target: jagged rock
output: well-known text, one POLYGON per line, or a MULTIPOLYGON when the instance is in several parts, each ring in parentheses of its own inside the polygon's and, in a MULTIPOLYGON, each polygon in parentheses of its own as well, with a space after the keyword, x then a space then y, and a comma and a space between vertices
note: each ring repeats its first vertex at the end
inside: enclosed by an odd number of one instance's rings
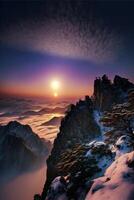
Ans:
POLYGON ((85 100, 84 101, 80 100, 76 105, 71 105, 68 111, 67 112, 65 117, 61 122, 60 132, 58 134, 56 139, 55 139, 53 148, 50 156, 47 161, 47 167, 48 165, 47 174, 47 179, 43 194, 43 198, 45 196, 51 182, 55 177, 59 175, 59 173, 56 166, 60 160, 60 156, 66 151, 71 151, 71 150, 76 144, 80 144, 88 142, 97 137, 100 136, 100 129, 93 116, 93 104, 90 98, 86 96, 85 100))
MULTIPOLYGON (((100 123, 95 115, 95 111, 98 113, 105 114, 104 111, 110 111, 114 105, 117 110, 118 104, 123 104, 126 106, 125 109, 133 109, 132 103, 133 105, 134 96, 132 91, 134 87, 134 84, 125 79, 116 75, 112 83, 105 74, 102 78, 101 78, 97 78, 94 83, 94 91, 92 101, 87 95, 84 101, 81 100, 75 105, 72 104, 66 112, 65 118, 61 122, 60 132, 58 134, 56 139, 55 139, 53 148, 50 156, 47 161, 47 180, 40 200, 45 200, 49 199, 54 200, 58 200, 64 198, 68 200, 72 199, 80 200, 84 200, 87 193, 93 183, 93 179, 103 175, 106 169, 113 161, 117 156, 117 152, 121 151, 125 147, 124 153, 126 150, 131 151, 132 144, 131 140, 133 137, 132 135, 134 130, 131 128, 131 136, 125 138, 124 134, 127 135, 120 129, 123 123, 118 123, 117 119, 115 120, 120 128, 115 130, 116 134, 113 134, 113 129, 109 129, 104 138, 106 142, 102 142, 92 141, 96 138, 101 135, 102 131, 101 130, 100 123), (57 180, 56 176, 59 179, 64 176, 64 192, 60 196, 52 190, 53 181, 57 180), (54 197, 53 198, 53 193, 58 196, 54 197), (111 144, 115 145, 111 149, 111 144)), ((109 123, 109 119, 110 115, 107 115, 104 122, 109 123)), ((102 188, 98 186, 94 190, 94 192, 102 188)), ((134 124, 134 120, 132 119, 130 124, 134 124)), ((110 179, 107 177, 107 182, 110 179)), ((58 180, 59 185, 61 184, 58 180)), ((130 165, 134 166, 132 163, 130 165)))
POLYGON ((123 92, 127 92, 129 89, 134 87, 134 84, 129 81, 128 79, 121 77, 117 75, 116 75, 113 82, 115 87, 122 90, 123 92))
POLYGON ((116 153, 116 158, 117 158, 126 153, 128 153, 134 150, 134 139, 131 137, 127 135, 123 135, 119 138, 118 139, 113 148, 113 151, 117 152, 116 153))
POLYGON ((101 80, 101 78, 96 78, 96 80, 94 82, 94 92, 93 97, 94 95, 94 100, 95 106, 97 109, 104 110, 110 107, 112 102, 113 102, 113 89, 111 81, 110 81, 106 75, 104 75, 101 80))
POLYGON ((134 88, 134 84, 128 81, 129 80, 116 75, 114 79, 113 83, 110 81, 106 75, 103 75, 102 78, 96 78, 96 80, 94 82, 94 90, 93 97, 95 105, 96 108, 102 111, 106 110, 110 110, 112 106, 113 105, 118 103, 122 103, 127 99, 128 95, 128 93, 129 89, 134 88))
POLYGON ((89 183, 92 184, 92 179, 99 176, 104 174, 105 169, 110 165, 114 158, 115 154, 112 153, 110 149, 106 144, 102 142, 97 142, 95 141, 86 145, 76 145, 70 152, 68 151, 64 152, 61 156, 59 163, 57 164, 57 168, 60 174, 64 176, 64 178, 62 177, 58 177, 52 181, 51 185, 49 188, 48 193, 46 199, 57 200, 59 196, 64 194, 65 195, 67 200, 74 199, 80 200, 84 200, 86 194, 88 189, 89 183), (60 179, 64 180, 61 185, 61 183, 60 179), (56 185, 57 187, 54 186, 56 185), (60 193, 59 191, 60 188, 60 193))
POLYGON ((115 144, 118 139, 126 136, 126 138, 131 138, 129 139, 131 142, 131 146, 134 147, 134 142, 133 144, 134 138, 134 133, 133 135, 134 125, 134 105, 133 101, 134 97, 134 90, 130 90, 128 94, 128 98, 126 102, 121 104, 114 105, 110 112, 105 112, 103 117, 101 120, 101 121, 105 126, 110 127, 113 129, 105 134, 105 142, 109 144, 115 144))

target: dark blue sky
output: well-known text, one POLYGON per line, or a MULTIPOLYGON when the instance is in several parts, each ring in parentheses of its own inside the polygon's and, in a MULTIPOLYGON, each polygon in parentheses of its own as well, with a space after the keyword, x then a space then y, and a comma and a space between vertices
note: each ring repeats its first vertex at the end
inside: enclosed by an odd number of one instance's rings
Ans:
POLYGON ((134 77, 134 37, 134 14, 133 10, 134 4, 133 2, 112 2, 66 1, 53 1, 37 2, 11 2, 1 2, 0 11, 0 26, 1 30, 0 37, 0 76, 1 90, 4 92, 17 93, 35 94, 40 95, 42 92, 45 96, 49 94, 49 80, 55 78, 60 79, 63 85, 63 90, 60 94, 71 96, 75 92, 74 96, 91 93, 94 77, 103 75, 104 73, 108 74, 111 78, 116 74, 126 77, 133 81, 134 77))

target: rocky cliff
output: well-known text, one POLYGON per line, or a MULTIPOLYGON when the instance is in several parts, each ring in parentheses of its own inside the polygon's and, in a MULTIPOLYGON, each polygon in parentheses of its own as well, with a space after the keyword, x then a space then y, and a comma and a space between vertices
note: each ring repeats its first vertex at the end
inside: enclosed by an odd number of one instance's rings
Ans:
POLYGON ((88 142, 100 136, 101 134, 100 129, 93 117, 93 104, 90 98, 87 96, 84 101, 80 100, 76 105, 71 105, 66 113, 66 115, 64 119, 62 119, 59 133, 57 134, 57 138, 55 139, 52 151, 47 161, 47 180, 43 191, 42 198, 43 199, 45 198, 46 194, 51 182, 56 176, 61 175, 64 171, 61 173, 57 167, 57 165, 61 159, 62 154, 67 151, 71 151, 76 145, 88 142))
POLYGON ((94 104, 98 110, 104 111, 105 110, 110 110, 113 105, 118 103, 122 103, 126 101, 128 94, 129 89, 133 88, 134 86, 134 84, 129 81, 128 79, 124 78, 121 77, 116 75, 114 78, 113 82, 111 82, 106 75, 103 75, 102 78, 96 78, 96 80, 94 82, 94 91, 93 96, 94 104))
MULTIPOLYGON (((105 117, 105 112, 103 113, 102 111, 114 110, 113 105, 118 107, 117 103, 121 105, 122 110, 124 110, 124 103, 128 105, 125 112, 128 113, 131 111, 128 108, 132 106, 133 102, 131 100, 131 105, 129 105, 130 101, 129 96, 129 91, 133 90, 134 85, 124 78, 117 76, 116 75, 112 83, 106 75, 101 78, 97 78, 94 83, 94 91, 93 95, 92 100, 87 96, 82 102, 81 100, 75 105, 71 105, 69 110, 67 112, 64 119, 62 119, 61 124, 60 131, 55 139, 52 151, 47 161, 47 180, 45 184, 43 192, 41 197, 35 195, 35 199, 48 200, 58 200, 62 199, 67 200, 84 200, 88 191, 91 187, 94 181, 94 178, 104 175, 105 170, 109 167, 112 162, 116 159, 120 152, 124 153, 132 151, 134 149, 133 142, 127 139, 133 138, 133 131, 128 131, 125 134, 118 130, 118 135, 115 139, 113 135, 109 135, 109 139, 108 138, 107 134, 102 136, 102 128, 105 124, 99 122, 100 114, 101 111, 101 117, 105 117), (114 138, 114 142, 112 145, 107 142, 107 140, 111 140, 114 138), (98 114, 99 118, 95 118, 94 111, 98 114)), ((128 114, 120 116, 124 120, 129 120, 128 114)), ((134 118, 134 114, 132 112, 132 118, 134 118)), ((117 116, 116 112, 113 117, 117 116)), ((133 92, 132 92, 130 96, 133 96, 133 92)), ((130 128, 127 126, 126 130, 130 128)), ((132 124, 132 130, 134 126, 132 124)), ((110 111, 113 113, 115 111, 110 111)))

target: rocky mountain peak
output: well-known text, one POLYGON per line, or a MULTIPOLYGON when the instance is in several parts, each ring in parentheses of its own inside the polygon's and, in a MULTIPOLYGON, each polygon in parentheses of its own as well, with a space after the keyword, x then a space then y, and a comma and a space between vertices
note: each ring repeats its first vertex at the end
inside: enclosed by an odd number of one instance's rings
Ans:
POLYGON ((87 143, 92 140, 100 136, 101 132, 99 127, 94 118, 93 111, 93 103, 91 99, 87 96, 86 95, 85 100, 80 100, 74 105, 75 104, 70 105, 68 109, 64 118, 62 119, 59 134, 58 132, 57 137, 54 142, 52 151, 47 161, 47 179, 42 196, 44 198, 52 180, 57 176, 58 176, 59 172, 57 166, 57 165, 61 158, 62 154, 66 151, 71 151, 72 148, 76 145, 84 143, 87 143))
POLYGON ((46 157, 47 157, 50 149, 50 143, 45 140, 39 138, 39 136, 34 133, 29 125, 23 125, 16 121, 12 121, 7 124, 8 125, 2 126, 0 126, 0 134, 1 138, 0 143, 0 164, 1 168, 0 175, 4 181, 6 176, 6 179, 14 177, 17 173, 21 173, 26 172, 33 169, 37 169, 39 167, 43 164, 44 165, 46 157), (10 170, 9 168, 10 165, 10 170))
POLYGON ((129 89, 130 88, 134 87, 134 84, 129 81, 128 79, 121 77, 117 75, 114 77, 113 83, 116 88, 120 88, 121 89, 125 92, 127 92, 129 89))
POLYGON ((95 79, 94 84, 94 91, 93 96, 95 107, 99 110, 103 111, 108 110, 110 110, 113 105, 119 103, 123 103, 126 99, 128 96, 128 92, 133 86, 134 88, 134 84, 129 81, 128 79, 120 77, 121 76, 116 75, 114 78, 113 82, 109 80, 108 76, 106 75, 101 76, 103 77, 99 77, 95 79))
MULTIPOLYGON (((104 75, 98 78, 94 81, 94 91, 92 99, 86 96, 84 100, 80 100, 75 104, 70 105, 64 117, 61 122, 60 130, 55 140, 51 154, 47 161, 47 178, 42 195, 43 196, 35 196, 40 200, 66 199, 75 199, 80 200, 84 199, 87 192, 92 186, 94 178, 104 175, 105 170, 109 167, 114 160, 121 155, 134 149, 132 139, 134 137, 127 136, 126 132, 130 127, 132 134, 133 127, 123 126, 127 127, 123 133, 119 121, 126 119, 128 122, 128 114, 133 116, 133 92, 134 84, 130 82, 126 79, 116 75, 113 81, 109 80, 108 75, 104 75), (105 122, 114 115, 114 122, 119 125, 114 127, 105 126, 105 122), (102 132, 102 128, 110 128, 102 132), (108 137, 108 141, 112 141, 110 144, 106 141, 108 137), (113 133, 113 135, 109 136, 109 133, 113 133), (116 114, 115 107, 118 112, 116 114), (103 116, 105 120, 101 120, 103 116), (113 132, 113 128, 115 128, 114 134, 113 132), (116 119, 118 115, 118 121, 116 119)), ((123 125, 122 121, 121 125, 123 125)))
POLYGON ((23 125, 21 124, 17 121, 11 121, 7 124, 6 129, 6 133, 9 134, 13 134, 15 137, 15 135, 19 137, 20 135, 20 137, 23 136, 24 138, 24 133, 27 134, 33 134, 33 132, 30 126, 28 125, 23 125))

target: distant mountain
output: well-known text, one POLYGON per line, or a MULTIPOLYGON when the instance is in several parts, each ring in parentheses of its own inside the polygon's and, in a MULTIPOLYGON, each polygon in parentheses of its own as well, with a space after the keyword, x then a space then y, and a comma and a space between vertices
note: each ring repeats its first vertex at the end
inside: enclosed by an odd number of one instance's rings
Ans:
POLYGON ((63 117, 59 116, 61 117, 54 117, 48 121, 41 124, 43 126, 55 126, 59 125, 63 117))
POLYGON ((66 112, 67 107, 58 107, 52 108, 46 107, 39 110, 40 111, 28 110, 24 112, 23 111, 17 110, 10 112, 6 112, 2 114, 0 114, 0 118, 4 117, 19 116, 19 118, 23 118, 31 116, 37 116, 47 114, 53 113, 64 114, 65 110, 66 112))
MULTIPOLYGON (((76 105, 70 105, 70 106, 61 122, 60 130, 55 140, 51 154, 47 160, 47 179, 41 196, 37 195, 35 196, 35 200, 59 200, 61 199, 68 200, 72 199, 77 200, 89 200, 90 198, 93 200, 98 200, 95 195, 100 195, 98 191, 103 192, 103 188, 105 184, 102 179, 100 185, 97 181, 97 187, 93 184, 97 177, 103 176, 106 170, 111 168, 114 170, 111 166, 112 162, 115 167, 114 161, 129 152, 134 151, 134 137, 133 133, 134 129, 134 84, 125 79, 116 75, 112 83, 105 74, 102 78, 97 78, 94 83, 94 90, 93 95, 90 99, 87 95, 84 101, 80 100, 76 105), (85 196, 89 193, 87 197, 85 196)), ((133 159, 130 163, 131 167, 131 173, 127 176, 128 168, 124 168, 124 176, 130 178, 132 188, 133 188, 134 182, 133 159)), ((117 187, 118 188, 114 182, 112 175, 110 177, 106 177, 106 182, 113 183, 113 189, 117 187)), ((111 184, 107 184, 107 188, 104 188, 107 194, 111 195, 108 190, 111 184)), ((122 172, 121 169, 118 173, 118 169, 114 171, 119 177, 122 172)), ((122 200, 129 200, 134 198, 126 198, 122 197, 122 200)), ((114 200, 119 198, 118 194, 122 194, 117 192, 117 196, 115 196, 114 200)), ((119 190, 124 184, 120 183, 119 190)), ((105 199, 108 197, 104 195, 105 199)), ((124 181, 123 177, 121 180, 124 181)))
POLYGON ((8 176, 14 176, 18 173, 21 173, 36 169, 37 168, 44 163, 47 157, 50 150, 50 146, 51 146, 49 142, 43 139, 40 139, 37 134, 35 134, 32 130, 29 125, 23 125, 19 123, 16 121, 12 121, 7 124, 8 125, 2 126, 0 126, 0 177, 4 179, 8 178, 8 176))

